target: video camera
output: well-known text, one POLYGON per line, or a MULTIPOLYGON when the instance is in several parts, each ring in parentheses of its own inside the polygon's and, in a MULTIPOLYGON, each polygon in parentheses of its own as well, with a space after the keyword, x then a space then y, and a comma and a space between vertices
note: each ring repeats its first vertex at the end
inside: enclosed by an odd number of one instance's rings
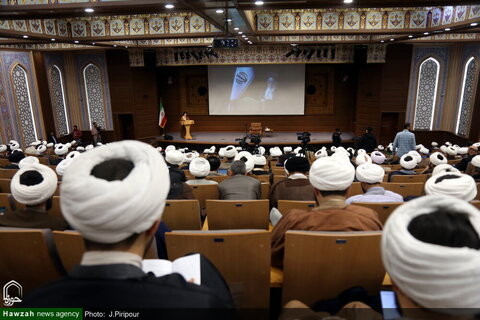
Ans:
POLYGON ((301 133, 297 133, 297 139, 300 141, 302 141, 302 144, 306 144, 310 142, 311 140, 311 133, 307 132, 303 132, 301 133))

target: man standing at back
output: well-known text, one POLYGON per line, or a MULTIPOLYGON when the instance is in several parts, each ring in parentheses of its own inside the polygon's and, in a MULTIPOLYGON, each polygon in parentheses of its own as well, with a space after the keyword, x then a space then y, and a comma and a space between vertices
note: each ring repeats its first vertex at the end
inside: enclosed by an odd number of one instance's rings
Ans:
POLYGON ((261 191, 260 180, 247 176, 246 165, 243 160, 235 160, 232 164, 228 172, 229 178, 221 182, 218 187, 220 195, 220 199, 225 200, 255 200, 260 199, 261 191))
POLYGON ((396 149, 396 154, 399 158, 410 151, 415 150, 416 145, 416 141, 415 136, 412 132, 408 131, 410 130, 410 123, 406 123, 404 126, 404 130, 400 132, 397 133, 393 143, 393 148, 394 152, 396 149))

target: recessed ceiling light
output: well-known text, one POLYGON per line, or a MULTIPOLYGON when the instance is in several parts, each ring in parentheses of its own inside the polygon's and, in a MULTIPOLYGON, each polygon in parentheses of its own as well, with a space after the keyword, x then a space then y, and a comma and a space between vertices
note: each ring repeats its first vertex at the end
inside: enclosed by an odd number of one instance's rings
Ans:
POLYGON ((125 46, 125 48, 128 48, 128 46, 125 46))
POLYGON ((344 3, 353 3, 353 0, 344 0, 344 3))
POLYGON ((451 31, 451 29, 449 28, 445 28, 445 31, 451 31))
POLYGON ((265 3, 262 1, 255 1, 255 5, 262 5, 265 3))
POLYGON ((249 38, 247 37, 245 37, 245 40, 249 40, 249 38))
POLYGON ((220 14, 224 12, 224 10, 222 9, 218 9, 217 8, 216 13, 220 14))
POLYGON ((84 11, 88 13, 90 13, 94 12, 94 9, 92 8, 85 8, 84 11))
POLYGON ((23 35, 23 38, 29 38, 29 36, 27 35, 23 35))
POLYGON ((55 41, 57 39, 52 38, 51 41, 55 41))
POLYGON ((229 18, 225 20, 228 22, 232 22, 232 20, 233 19, 229 18))
POLYGON ((382 43, 384 43, 384 40, 379 41, 382 43))
POLYGON ((243 38, 247 37, 245 36, 247 35, 242 35, 243 38))
POLYGON ((77 40, 75 40, 74 43, 78 44, 80 42, 77 40))
POLYGON ((412 38, 413 38, 413 35, 410 35, 407 37, 412 38))
POLYGON ((167 9, 173 9, 174 7, 174 5, 172 4, 166 4, 165 7, 167 9))
POLYGON ((251 41, 247 42, 251 45, 253 44, 251 41))
POLYGON ((391 38, 393 39, 390 39, 390 41, 394 41, 396 39, 391 38))
POLYGON ((470 26, 476 26, 479 24, 475 22, 473 23, 471 23, 470 26))
POLYGON ((429 35, 429 33, 428 32, 424 32, 424 35, 429 35))
POLYGON ((238 34, 241 35, 244 33, 240 31, 239 30, 238 34))
POLYGON ((234 31, 238 31, 239 29, 240 28, 236 27, 235 26, 234 31))
POLYGON ((95 42, 92 42, 92 45, 95 45, 95 42))

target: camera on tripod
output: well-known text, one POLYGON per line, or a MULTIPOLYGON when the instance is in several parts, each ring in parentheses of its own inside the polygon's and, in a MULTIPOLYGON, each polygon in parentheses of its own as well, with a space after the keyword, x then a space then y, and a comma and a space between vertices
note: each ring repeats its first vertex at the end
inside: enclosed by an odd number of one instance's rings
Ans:
POLYGON ((297 139, 300 141, 302 141, 302 144, 306 144, 310 142, 311 140, 311 133, 307 132, 303 132, 301 133, 297 133, 297 139))

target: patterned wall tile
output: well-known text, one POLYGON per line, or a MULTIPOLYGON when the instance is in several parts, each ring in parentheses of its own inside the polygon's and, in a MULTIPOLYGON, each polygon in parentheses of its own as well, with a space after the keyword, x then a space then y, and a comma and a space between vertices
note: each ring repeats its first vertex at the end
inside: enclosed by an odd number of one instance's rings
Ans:
POLYGON ((162 34, 165 32, 164 29, 164 22, 163 18, 151 18, 147 21, 149 21, 149 33, 152 34, 162 34))
POLYGON ((27 25, 25 20, 16 20, 12 22, 14 23, 13 24, 14 30, 18 31, 22 31, 26 32, 27 30, 27 25))
POLYGON ((125 35, 124 21, 120 19, 115 19, 110 21, 110 35, 113 36, 121 36, 125 35))
POLYGON ((453 17, 453 11, 454 11, 452 6, 446 6, 445 8, 444 6, 443 15, 442 24, 448 24, 452 23, 453 17))
POLYGON ((393 11, 388 13, 388 29, 403 29, 405 25, 405 13, 402 11, 393 11))
POLYGON ((480 5, 475 5, 470 7, 469 19, 472 19, 480 17, 480 5))
POLYGON ((327 29, 325 30, 332 29, 337 29, 339 28, 338 21, 339 14, 335 12, 328 12, 322 15, 322 29, 327 29))
POLYGON ((459 106, 459 112, 457 124, 457 133, 461 135, 467 135, 470 124, 471 118, 473 111, 473 107, 475 98, 476 86, 476 80, 478 72, 478 63, 475 58, 472 58, 468 60, 467 59, 465 76, 463 80, 461 99, 459 106))
POLYGON ((273 17, 271 14, 267 14, 261 13, 257 15, 257 30, 260 31, 272 31, 273 29, 273 17))
POLYGON ((42 21, 39 19, 36 19, 32 20, 28 20, 30 29, 30 32, 40 34, 38 33, 43 33, 42 25, 42 21))
MULTIPOLYGON (((63 37, 68 37, 68 26, 66 21, 64 20, 57 20, 57 27, 58 35, 62 36, 63 37)), ((73 35, 73 32, 72 33, 73 35)))
POLYGON ((0 20, 0 29, 4 29, 6 30, 10 29, 9 22, 8 20, 0 20))
POLYGON ((105 107, 105 103, 104 98, 105 97, 103 89, 104 85, 102 78, 102 73, 99 67, 94 64, 89 64, 84 68, 83 73, 84 82, 90 121, 91 123, 96 122, 102 128, 106 128, 104 105, 105 107))
POLYGON ((359 13, 355 12, 346 12, 344 16, 344 29, 350 30, 355 29, 357 30, 360 29, 360 20, 361 18, 359 13))
POLYGON ((105 25, 105 21, 103 20, 94 20, 90 22, 90 26, 91 36, 105 36, 106 34, 105 25))
POLYGON ((44 29, 46 34, 51 35, 56 35, 55 20, 53 19, 46 19, 43 21, 44 25, 44 29))
POLYGON ((316 23, 317 18, 316 20, 317 15, 314 13, 303 13, 302 15, 301 13, 300 29, 303 30, 314 30, 317 28, 316 23))
POLYGON ((421 29, 426 28, 427 18, 427 11, 421 10, 423 11, 417 10, 419 11, 412 11, 410 14, 410 23, 409 27, 412 29, 423 28, 421 29))
POLYGON ((86 23, 85 21, 72 21, 71 24, 72 36, 75 37, 85 37, 87 36, 86 23))
POLYGON ((168 21, 169 23, 169 33, 183 33, 185 32, 184 17, 172 16, 174 17, 169 17, 168 21))
POLYGON ((441 22, 442 14, 442 10, 438 8, 434 8, 432 12, 432 17, 431 26, 434 27, 439 26, 441 22))
POLYGON ((455 9, 455 15, 454 22, 460 22, 465 20, 466 18, 466 13, 467 7, 465 6, 456 6, 455 9))
POLYGON ((366 29, 381 29, 382 27, 382 13, 378 11, 371 11, 367 13, 366 18, 366 29))
POLYGON ((295 28, 295 18, 293 14, 291 13, 283 13, 279 14, 279 30, 294 30, 295 28))
POLYGON ((418 85, 417 89, 416 106, 414 125, 414 130, 430 130, 432 121, 434 116, 435 108, 437 100, 438 82, 438 75, 440 66, 437 60, 430 58, 422 63, 419 70, 418 85))
POLYGON ((189 27, 191 33, 204 33, 205 31, 205 20, 202 18, 196 15, 192 15, 189 20, 190 25, 190 29, 189 27))
POLYGON ((51 87, 51 93, 52 107, 54 112, 56 124, 57 132, 58 135, 66 135, 70 133, 68 119, 66 103, 65 97, 66 97, 63 77, 63 73, 58 65, 54 65, 50 68, 49 75, 51 87))

